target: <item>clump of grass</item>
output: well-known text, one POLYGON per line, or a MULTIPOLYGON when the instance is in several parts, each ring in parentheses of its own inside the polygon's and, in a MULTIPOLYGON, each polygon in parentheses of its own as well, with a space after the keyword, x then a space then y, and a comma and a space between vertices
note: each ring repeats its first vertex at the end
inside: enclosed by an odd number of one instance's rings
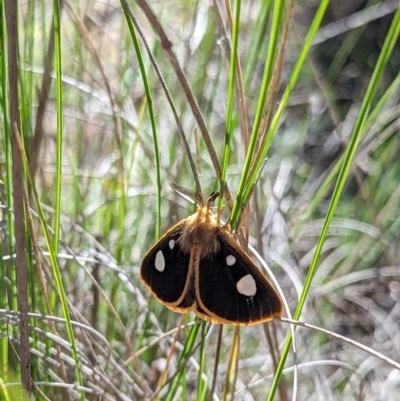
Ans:
MULTIPOLYGON (((224 4, 138 2, 134 3, 63 3, 64 9, 37 0, 19 9, 18 23, 19 45, 11 25, 2 24, 2 48, 18 49, 18 53, 1 51, 3 127, 3 237, 0 290, 0 395, 7 400, 32 391, 37 399, 243 399, 295 399, 299 393, 305 398, 392 399, 398 391, 398 284, 398 174, 399 69, 398 44, 400 10, 389 2, 370 2, 361 10, 349 8, 347 15, 337 15, 342 8, 321 0, 320 4, 285 2, 224 4), (206 324, 190 315, 178 316, 153 300, 138 279, 139 262, 151 244, 175 222, 193 212, 193 208, 169 188, 171 182, 205 197, 215 189, 222 193, 218 206, 235 231, 243 233, 262 268, 271 269, 287 304, 286 317, 305 322, 295 329, 290 319, 244 328, 206 324)), ((2 9, 4 22, 15 8, 2 9)))

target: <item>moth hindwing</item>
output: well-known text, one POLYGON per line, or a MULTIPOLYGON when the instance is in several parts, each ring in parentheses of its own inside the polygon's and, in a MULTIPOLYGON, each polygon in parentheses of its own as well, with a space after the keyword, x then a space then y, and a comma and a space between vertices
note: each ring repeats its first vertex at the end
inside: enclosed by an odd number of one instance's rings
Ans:
POLYGON ((237 325, 249 325, 268 321, 281 316, 283 312, 282 302, 279 295, 251 259, 225 229, 218 225, 208 206, 201 206, 195 214, 181 221, 164 234, 161 238, 148 252, 143 259, 140 270, 141 279, 159 301, 174 311, 182 313, 192 311, 205 320, 217 323, 225 323, 237 325))

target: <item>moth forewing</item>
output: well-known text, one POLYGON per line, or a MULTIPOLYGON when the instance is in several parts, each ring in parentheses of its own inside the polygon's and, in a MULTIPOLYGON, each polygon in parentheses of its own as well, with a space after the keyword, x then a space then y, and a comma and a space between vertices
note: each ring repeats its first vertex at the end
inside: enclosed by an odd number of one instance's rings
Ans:
POLYGON ((178 307, 184 300, 190 285, 190 253, 183 251, 180 246, 180 239, 186 227, 186 218, 167 231, 146 254, 143 259, 140 270, 140 277, 142 281, 159 301, 171 309, 182 313, 186 312, 188 308, 182 308, 178 307))
POLYGON ((196 299, 201 310, 211 317, 213 322, 224 323, 229 323, 237 325, 250 325, 268 321, 281 316, 283 311, 282 303, 278 294, 262 273, 250 258, 229 234, 223 228, 217 228, 216 239, 219 243, 219 251, 200 261, 199 269, 193 273, 197 274, 196 287, 196 299))

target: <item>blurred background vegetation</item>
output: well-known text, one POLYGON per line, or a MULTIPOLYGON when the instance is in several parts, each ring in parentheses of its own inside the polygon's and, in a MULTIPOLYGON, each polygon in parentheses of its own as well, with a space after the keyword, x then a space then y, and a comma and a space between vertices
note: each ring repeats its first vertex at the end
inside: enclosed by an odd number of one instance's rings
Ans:
MULTIPOLYGON (((19 135, 24 146, 18 146, 9 111, 16 94, 9 82, 11 65, 7 43, 13 37, 6 31, 7 11, 2 1, 1 99, 2 105, 1 151, 2 253, 0 272, 0 399, 13 400, 22 397, 23 372, 17 356, 24 352, 18 311, 22 302, 15 262, 16 236, 25 239, 29 325, 29 349, 24 356, 30 363, 34 399, 143 400, 263 399, 334 400, 397 400, 400 391, 399 176, 400 74, 399 1, 296 0, 290 27, 291 1, 242 1, 237 50, 241 64, 235 93, 229 92, 232 43, 229 2, 203 0, 134 2, 75 0, 60 3, 40 0, 18 2, 18 73, 19 135), (169 51, 173 51, 196 100, 220 163, 224 152, 228 103, 233 100, 231 152, 223 171, 235 202, 247 153, 243 127, 253 130, 269 53, 280 47, 285 28, 289 30, 284 45, 284 63, 274 65, 280 79, 268 110, 276 119, 264 115, 261 126, 276 121, 254 192, 243 220, 254 247, 271 269, 293 314, 311 266, 317 267, 304 294, 305 305, 298 310, 298 319, 329 331, 325 334, 310 328, 296 328, 296 352, 281 353, 291 328, 286 321, 238 329, 207 324, 189 314, 182 317, 156 302, 138 279, 141 259, 160 234, 196 209, 172 190, 169 183, 196 190, 193 176, 177 123, 155 67, 160 72, 188 142, 205 196, 220 187, 214 164, 169 51), (16 168, 22 172, 26 197, 23 232, 14 227, 14 205, 25 196, 21 186, 12 188, 16 168), (320 11, 323 20, 312 35, 309 52, 305 43, 320 11), (303 51, 308 53, 293 87, 293 74, 303 51), (11 147, 26 155, 18 165, 11 147), (155 21, 163 28, 168 43, 154 27, 155 21), (386 45, 390 48, 383 64, 378 64, 386 45), (284 370, 274 376, 280 360, 284 370), (246 102, 239 101, 239 86, 246 102), (148 4, 154 14, 143 12, 148 4), (178 323, 188 324, 177 332, 178 323)), ((279 61, 278 50, 273 51, 272 60, 279 61)), ((239 2, 232 3, 233 14, 239 2)))

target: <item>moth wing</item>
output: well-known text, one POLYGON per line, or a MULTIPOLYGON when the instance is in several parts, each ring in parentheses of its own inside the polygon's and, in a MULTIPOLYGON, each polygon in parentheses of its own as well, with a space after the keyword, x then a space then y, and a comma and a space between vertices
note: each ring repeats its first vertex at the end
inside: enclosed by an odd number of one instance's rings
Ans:
POLYGON ((186 312, 189 307, 194 303, 194 296, 190 288, 189 266, 190 254, 183 252, 180 246, 179 240, 184 229, 186 221, 182 220, 163 235, 145 255, 141 264, 140 271, 140 277, 142 281, 159 301, 171 309, 181 313, 186 312))
POLYGON ((202 318, 218 323, 228 323, 238 325, 249 325, 264 322, 282 316, 283 308, 280 296, 255 264, 231 236, 219 227, 216 232, 216 238, 219 242, 219 250, 200 260, 198 273, 198 283, 196 287, 196 295, 198 306, 197 312, 202 318))

